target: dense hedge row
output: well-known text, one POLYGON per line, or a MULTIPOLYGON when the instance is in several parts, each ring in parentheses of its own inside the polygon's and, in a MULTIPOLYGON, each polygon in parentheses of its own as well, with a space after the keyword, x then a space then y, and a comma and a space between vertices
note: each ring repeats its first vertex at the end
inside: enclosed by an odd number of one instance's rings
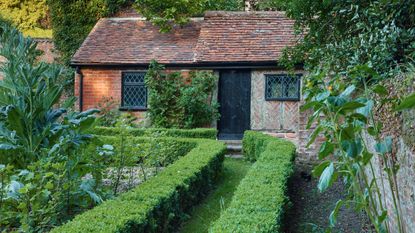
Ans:
MULTIPOLYGON (((157 135, 169 137, 195 138, 199 138, 216 139, 217 134, 217 130, 213 128, 207 128, 185 129, 177 129, 155 128, 132 128, 127 130, 130 136, 155 136, 157 135)), ((120 133, 122 129, 114 127, 96 127, 91 133, 99 135, 107 135, 111 136, 116 135, 120 133)))
POLYGON ((122 150, 124 154, 134 158, 128 159, 133 162, 136 162, 145 157, 149 159, 161 162, 159 165, 166 166, 172 163, 182 156, 186 154, 198 144, 196 142, 178 138, 159 137, 155 138, 139 137, 128 136, 124 138, 123 144, 124 148, 121 148, 121 144, 122 138, 119 136, 114 136, 96 135, 90 143, 81 152, 85 154, 92 154, 97 152, 97 148, 101 147, 106 144, 113 146, 115 152, 119 153, 122 150))
POLYGON ((95 232, 99 233, 120 232, 172 232, 179 226, 182 221, 186 211, 204 197, 212 187, 213 183, 222 167, 225 152, 226 148, 224 144, 213 140, 189 139, 175 139, 178 140, 196 142, 197 146, 186 155, 176 161, 150 180, 140 185, 136 188, 112 200, 107 201, 91 210, 79 215, 72 221, 51 231, 57 233, 74 233, 95 232))
POLYGON ((286 195, 287 181, 293 170, 293 161, 295 154, 295 146, 290 142, 272 137, 258 132, 249 131, 245 133, 243 144, 245 155, 252 159, 257 159, 257 161, 248 172, 236 190, 231 203, 229 207, 222 213, 220 218, 214 223, 211 230, 215 233, 226 232, 259 232, 268 233, 281 231, 282 219, 288 200, 286 195))

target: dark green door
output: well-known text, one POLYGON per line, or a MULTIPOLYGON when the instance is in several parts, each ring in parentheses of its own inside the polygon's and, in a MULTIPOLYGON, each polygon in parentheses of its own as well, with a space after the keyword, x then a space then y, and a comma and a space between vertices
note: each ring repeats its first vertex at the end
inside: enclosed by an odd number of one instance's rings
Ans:
POLYGON ((250 112, 251 90, 251 70, 224 70, 220 72, 219 83, 219 91, 218 95, 220 106, 220 112, 221 116, 218 123, 219 139, 227 139, 229 140, 242 139, 244 131, 250 129, 250 112))

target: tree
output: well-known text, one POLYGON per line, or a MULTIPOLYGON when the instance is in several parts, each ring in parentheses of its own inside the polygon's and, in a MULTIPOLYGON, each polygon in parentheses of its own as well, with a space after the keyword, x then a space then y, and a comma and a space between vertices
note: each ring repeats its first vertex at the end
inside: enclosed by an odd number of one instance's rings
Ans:
POLYGON ((204 11, 209 10, 229 10, 227 11, 243 10, 244 2, 243 0, 196 0, 192 1, 184 0, 176 1, 178 0, 167 0, 163 1, 151 0, 136 0, 136 10, 156 25, 160 27, 160 31, 165 32, 169 31, 175 24, 182 25, 187 23, 190 17, 199 16, 203 16, 204 11))
POLYGON ((34 37, 51 37, 52 32, 51 32, 48 12, 48 8, 46 4, 46 0, 25 0, 21 1, 15 0, 4 0, 0 2, 0 15, 6 19, 11 20, 16 27, 20 30, 26 35, 34 37))

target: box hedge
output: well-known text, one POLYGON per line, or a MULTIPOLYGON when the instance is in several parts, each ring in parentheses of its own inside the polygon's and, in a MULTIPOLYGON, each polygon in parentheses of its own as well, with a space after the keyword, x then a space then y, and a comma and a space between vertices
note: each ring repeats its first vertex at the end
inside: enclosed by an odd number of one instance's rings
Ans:
MULTIPOLYGON (((129 161, 138 161, 143 156, 151 157, 151 159, 162 158, 163 162, 161 165, 165 166, 170 164, 177 160, 180 157, 186 154, 198 144, 194 141, 190 141, 185 139, 177 138, 160 137, 154 138, 128 136, 124 138, 124 146, 123 150, 126 155, 134 157, 134 159, 129 161), (152 154, 145 154, 150 153, 152 154)), ((95 135, 91 142, 86 147, 82 149, 82 153, 88 155, 96 153, 98 147, 108 144, 114 146, 114 151, 118 152, 121 148, 121 136, 113 136, 95 135)))
POLYGON ((243 144, 245 155, 251 160, 256 160, 256 161, 238 187, 228 208, 223 212, 218 220, 214 222, 211 228, 211 232, 217 233, 226 232, 244 232, 248 233, 255 232, 267 233, 281 232, 282 220, 288 201, 286 193, 287 189, 287 182, 293 171, 293 163, 296 148, 291 142, 265 135, 259 132, 247 131, 244 136, 243 144))
POLYGON ((112 200, 106 201, 100 205, 84 213, 77 216, 71 221, 66 224, 51 231, 54 233, 74 233, 95 232, 99 233, 126 232, 174 232, 180 225, 186 215, 185 213, 194 205, 200 201, 212 189, 213 183, 222 167, 226 148, 223 143, 211 140, 201 139, 174 139, 181 141, 195 142, 196 146, 190 152, 167 167, 156 176, 144 183, 112 200))
MULTIPOLYGON (((193 138, 197 138, 216 139, 217 135, 217 130, 213 128, 207 128, 185 129, 177 129, 155 128, 131 128, 126 131, 132 136, 136 136, 140 137, 145 136, 151 137, 157 135, 161 135, 167 137, 172 137, 193 138)), ((97 127, 90 131, 92 134, 103 135, 113 136, 119 134, 122 130, 121 128, 113 127, 97 127)))

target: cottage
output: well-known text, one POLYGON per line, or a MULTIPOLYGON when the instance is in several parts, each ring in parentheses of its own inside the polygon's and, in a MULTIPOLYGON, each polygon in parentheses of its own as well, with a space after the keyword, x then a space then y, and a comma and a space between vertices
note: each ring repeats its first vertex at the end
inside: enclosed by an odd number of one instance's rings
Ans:
POLYGON ((308 133, 302 127, 305 117, 300 117, 299 111, 302 69, 300 65, 293 78, 277 63, 285 47, 294 45, 296 41, 293 27, 294 21, 287 18, 283 12, 206 12, 205 17, 192 19, 188 25, 174 28, 170 33, 160 33, 158 28, 139 17, 102 18, 96 25, 71 61, 72 65, 77 68, 77 77, 75 83, 75 95, 79 97, 79 108, 84 109, 95 107, 104 97, 113 97, 118 103, 121 110, 135 111, 137 116, 142 117, 147 108, 147 90, 144 83, 144 76, 150 62, 154 58, 168 69, 184 72, 191 70, 213 70, 219 75, 218 96, 221 117, 217 125, 220 139, 240 139, 244 131, 248 129, 266 131, 298 141, 302 137, 306 138, 308 133))

